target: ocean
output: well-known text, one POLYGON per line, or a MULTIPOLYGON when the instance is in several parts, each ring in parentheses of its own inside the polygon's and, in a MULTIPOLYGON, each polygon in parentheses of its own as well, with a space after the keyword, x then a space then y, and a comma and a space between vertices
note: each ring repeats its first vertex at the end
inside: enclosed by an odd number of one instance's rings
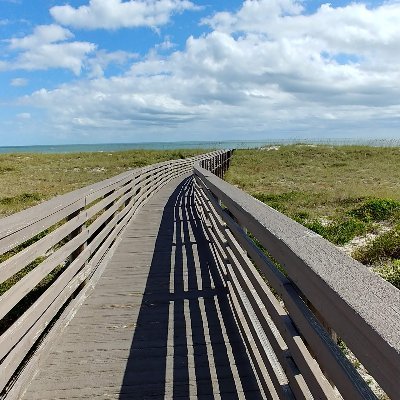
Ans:
POLYGON ((293 139, 271 139, 255 141, 254 140, 230 141, 208 141, 210 142, 201 141, 163 142, 133 143, 84 144, 46 145, 22 146, 0 146, 0 153, 65 153, 88 152, 108 152, 138 149, 151 150, 199 149, 244 149, 259 148, 267 146, 271 146, 300 143, 312 145, 313 144, 344 145, 365 145, 381 147, 387 147, 400 146, 400 139, 303 139, 295 138, 293 139))

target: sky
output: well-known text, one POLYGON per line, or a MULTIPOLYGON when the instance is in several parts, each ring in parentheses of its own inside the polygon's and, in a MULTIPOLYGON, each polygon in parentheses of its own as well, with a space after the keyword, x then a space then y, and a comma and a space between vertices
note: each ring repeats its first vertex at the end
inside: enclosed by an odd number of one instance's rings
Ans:
POLYGON ((211 140, 257 140, 283 138, 400 138, 400 1, 334 1, 329 3, 313 0, 80 0, 0 0, 0 146, 46 144, 211 140))

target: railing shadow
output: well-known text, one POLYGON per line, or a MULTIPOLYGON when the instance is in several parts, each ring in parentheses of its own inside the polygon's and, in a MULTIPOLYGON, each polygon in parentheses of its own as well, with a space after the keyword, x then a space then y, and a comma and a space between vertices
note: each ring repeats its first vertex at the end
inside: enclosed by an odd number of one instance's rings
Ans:
POLYGON ((170 398, 213 398, 218 392, 222 399, 244 398, 245 393, 252 399, 262 398, 241 337, 235 322, 229 303, 225 286, 214 260, 195 208, 192 178, 186 178, 176 189, 168 200, 164 209, 144 294, 136 325, 120 393, 119 399, 170 398))

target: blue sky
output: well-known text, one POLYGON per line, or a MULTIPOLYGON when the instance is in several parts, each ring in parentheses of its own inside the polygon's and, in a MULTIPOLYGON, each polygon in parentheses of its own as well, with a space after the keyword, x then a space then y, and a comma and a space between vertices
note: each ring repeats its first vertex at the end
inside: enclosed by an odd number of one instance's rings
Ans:
POLYGON ((52 1, 0 0, 0 145, 191 140, 267 139, 272 138, 400 137, 400 1, 333 2, 286 0, 209 1, 205 0, 108 0, 52 1))

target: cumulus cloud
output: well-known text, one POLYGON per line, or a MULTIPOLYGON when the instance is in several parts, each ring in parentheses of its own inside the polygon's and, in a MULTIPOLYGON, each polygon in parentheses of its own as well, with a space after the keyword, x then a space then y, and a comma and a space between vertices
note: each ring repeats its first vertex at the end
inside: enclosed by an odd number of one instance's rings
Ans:
POLYGON ((76 41, 68 41, 75 36, 69 30, 57 25, 54 24, 50 25, 42 25, 35 27, 33 33, 24 37, 18 38, 13 38, 8 40, 10 50, 18 54, 12 61, 3 62, 2 69, 44 70, 51 68, 63 68, 71 70, 74 74, 79 75, 81 71, 87 55, 94 51, 97 47, 93 43, 76 41))
POLYGON ((10 47, 14 49, 31 49, 36 46, 39 46, 52 43, 66 40, 73 37, 73 34, 68 30, 57 25, 42 25, 35 27, 33 34, 20 38, 13 38, 9 40, 10 47))
POLYGON ((91 78, 98 77, 102 77, 104 74, 106 69, 111 65, 115 65, 120 67, 124 67, 130 61, 139 57, 139 55, 135 53, 131 53, 123 51, 108 52, 103 50, 99 50, 94 53, 86 62, 86 67, 89 71, 89 75, 91 78))
POLYGON ((163 51, 167 51, 172 49, 176 47, 176 43, 173 43, 170 36, 166 36, 164 39, 164 41, 158 44, 156 44, 155 48, 158 50, 163 51))
POLYGON ((394 131, 400 119, 400 53, 399 49, 400 29, 396 23, 400 18, 400 3, 392 3, 370 8, 360 4, 351 4, 345 7, 322 6, 313 14, 305 13, 302 3, 294 0, 249 0, 244 2, 242 8, 234 13, 218 13, 202 22, 213 28, 210 33, 188 39, 184 50, 175 52, 165 57, 152 53, 144 60, 133 63, 130 69, 123 75, 64 85, 56 90, 40 90, 22 100, 24 104, 42 107, 50 111, 55 123, 73 131, 100 130, 161 132, 186 132, 199 133, 201 138, 215 138, 216 133, 261 134, 268 132, 302 132, 307 134, 326 131, 346 133, 380 128, 394 131))
POLYGON ((197 8, 193 3, 187 0, 132 0, 128 1, 116 0, 90 0, 88 5, 83 5, 77 8, 67 5, 51 7, 50 12, 52 17, 60 24, 77 28, 90 29, 111 29, 141 27, 145 26, 150 27, 156 27, 167 24, 173 14, 182 12, 186 10, 193 10, 197 8))

